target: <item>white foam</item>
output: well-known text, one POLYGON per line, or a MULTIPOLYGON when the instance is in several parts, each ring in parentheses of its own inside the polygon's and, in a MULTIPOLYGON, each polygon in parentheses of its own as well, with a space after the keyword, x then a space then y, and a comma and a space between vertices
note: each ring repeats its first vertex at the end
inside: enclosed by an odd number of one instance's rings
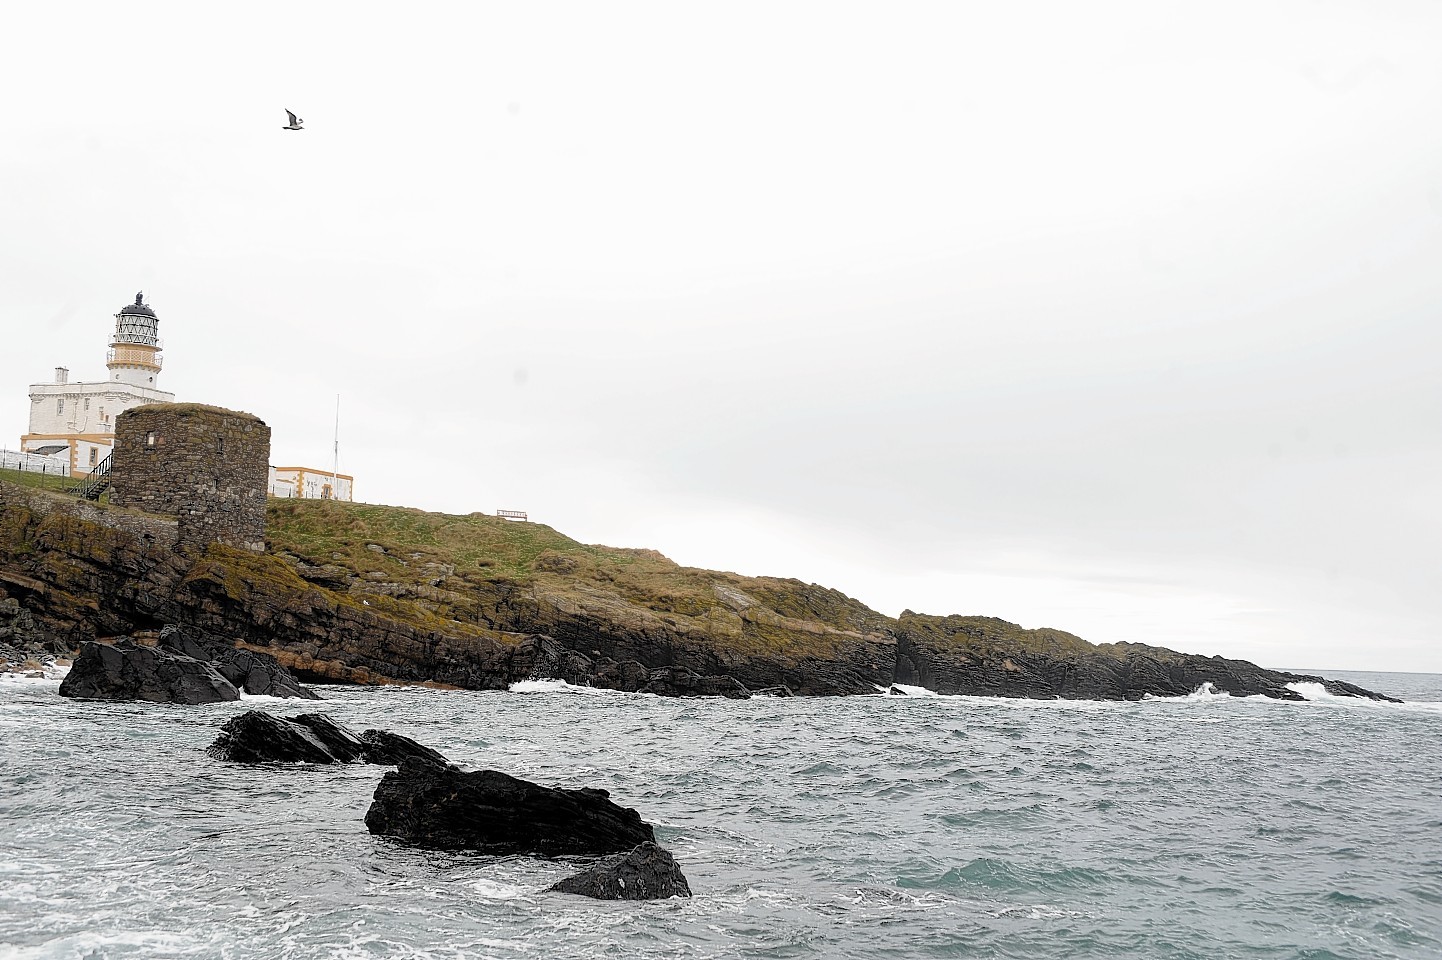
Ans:
POLYGON ((1217 690, 1211 682, 1207 681, 1202 683, 1198 688, 1189 694, 1173 697, 1165 697, 1148 694, 1143 696, 1142 700, 1146 702, 1208 702, 1234 699, 1230 693, 1217 690))
POLYGON ((480 878, 466 884, 477 897, 487 900, 516 900, 524 898, 527 891, 522 887, 485 878, 480 878))
POLYGON ((0 684, 26 685, 37 684, 47 684, 63 680, 71 670, 70 664, 58 665, 53 662, 48 662, 43 664, 39 672, 43 675, 38 677, 28 676, 35 670, 0 671, 0 684))
POLYGON ((995 914, 996 917, 1022 917, 1034 920, 1057 919, 1082 919, 1094 916, 1082 911, 1070 910, 1046 904, 1037 904, 1028 906, 1008 907, 995 914))
POLYGON ((1287 688, 1299 694, 1309 701, 1317 701, 1326 700, 1335 701, 1343 699, 1356 699, 1354 698, 1342 698, 1335 696, 1326 690, 1323 684, 1315 682, 1293 682, 1286 684, 1287 688))
POLYGON ((28 676, 22 673, 0 673, 0 685, 18 687, 45 687, 58 686, 59 679, 46 676, 36 677, 28 676))
POLYGON ((1309 681, 1299 681, 1285 685, 1289 689, 1305 698, 1309 702, 1333 707, 1353 709, 1397 710, 1405 712, 1442 713, 1442 702, 1428 701, 1405 701, 1401 703, 1395 703, 1362 697, 1341 696, 1330 693, 1323 684, 1309 681))
POLYGON ((128 954, 177 956, 186 953, 197 953, 206 944, 181 931, 109 931, 105 933, 79 933, 58 937, 45 943, 30 947, 24 947, 4 955, 12 960, 51 960, 58 957, 105 957, 111 955, 111 951, 128 954))
MULTIPOLYGON (((937 698, 943 696, 923 686, 900 684, 893 684, 891 689, 898 690, 907 697, 920 698, 937 698)), ((886 691, 890 696, 890 689, 886 691)))
POLYGON ((1209 701, 1223 699, 1231 699, 1232 695, 1228 692, 1218 690, 1210 681, 1203 683, 1193 692, 1181 699, 1193 701, 1209 701))
POLYGON ((559 679, 541 679, 514 682, 509 687, 510 692, 527 694, 544 693, 563 693, 612 696, 627 695, 622 691, 575 685, 559 679))

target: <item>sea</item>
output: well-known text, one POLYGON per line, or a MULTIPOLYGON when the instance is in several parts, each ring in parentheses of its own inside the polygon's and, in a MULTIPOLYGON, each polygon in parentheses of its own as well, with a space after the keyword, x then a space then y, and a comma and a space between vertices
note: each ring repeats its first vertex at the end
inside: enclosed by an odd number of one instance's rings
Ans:
POLYGON ((1336 672, 1327 674, 1408 700, 1403 705, 1336 698, 1304 685, 1307 703, 1234 698, 1203 689, 1187 697, 1129 702, 1049 701, 927 696, 726 700, 656 698, 533 681, 500 693, 398 687, 320 687, 320 704, 259 698, 202 707, 65 700, 55 678, 0 681, 0 958, 152 958, 1103 958, 1316 960, 1442 957, 1442 675, 1336 672), (601 787, 652 824, 687 876, 695 896, 652 902, 601 902, 546 891, 577 863, 413 849, 369 835, 362 820, 384 767, 238 766, 205 755, 225 720, 252 708, 284 716, 319 709, 349 727, 392 729, 438 749, 466 769, 492 768, 555 787, 601 787))

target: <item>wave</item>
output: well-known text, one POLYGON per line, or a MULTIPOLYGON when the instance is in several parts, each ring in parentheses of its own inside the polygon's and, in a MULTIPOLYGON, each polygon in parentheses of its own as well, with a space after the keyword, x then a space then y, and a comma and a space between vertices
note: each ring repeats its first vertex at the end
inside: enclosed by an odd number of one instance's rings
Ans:
POLYGON ((1192 693, 1176 696, 1159 696, 1150 694, 1144 695, 1141 699, 1145 702, 1202 702, 1225 701, 1236 699, 1229 693, 1225 691, 1220 691, 1210 682, 1202 682, 1192 693))
POLYGON ((890 688, 876 687, 880 693, 890 696, 902 695, 912 698, 938 698, 944 696, 923 686, 902 684, 892 684, 890 688))
POLYGON ((564 693, 597 696, 656 696, 652 694, 629 694, 623 691, 572 684, 558 679, 537 679, 513 682, 508 688, 510 692, 527 694, 550 693, 564 693))
POLYGON ((1325 689, 1323 684, 1315 682, 1294 682, 1286 684, 1286 687, 1309 701, 1329 701, 1354 700, 1358 698, 1335 696, 1325 689))
POLYGON ((1323 684, 1309 681, 1287 683, 1286 687, 1305 698, 1308 702, 1346 708, 1403 710, 1413 712, 1442 713, 1442 702, 1428 701, 1406 701, 1399 703, 1373 700, 1366 698, 1335 695, 1328 691, 1323 684))
MULTIPOLYGON (((1240 697, 1219 689, 1208 680, 1189 693, 1175 696, 1144 695, 1139 701, 986 696, 971 694, 942 694, 920 685, 894 684, 888 687, 874 685, 876 698, 904 701, 916 699, 959 702, 985 707, 1007 708, 1016 710, 1055 709, 1082 711, 1121 709, 1141 703, 1168 703, 1173 704, 1224 703, 1245 704, 1254 702, 1266 705, 1289 703, 1260 695, 1240 697)), ((1310 702, 1351 706, 1405 708, 1423 712, 1442 712, 1442 703, 1408 701, 1402 704, 1332 695, 1320 683, 1296 682, 1286 686, 1310 702)), ((508 688, 510 692, 524 694, 564 694, 607 697, 657 697, 655 694, 631 692, 573 684, 560 679, 534 679, 514 682, 508 688)), ((54 681, 33 679, 11 680, 9 675, 0 674, 0 682, 49 683, 54 681)), ((1196 722, 1222 722, 1213 718, 1196 722)))
POLYGON ((71 670, 70 664, 56 665, 53 661, 44 663, 39 671, 31 670, 0 671, 0 684, 26 685, 31 684, 48 684, 63 680, 71 670), (42 674, 39 676, 32 676, 36 673, 42 674))

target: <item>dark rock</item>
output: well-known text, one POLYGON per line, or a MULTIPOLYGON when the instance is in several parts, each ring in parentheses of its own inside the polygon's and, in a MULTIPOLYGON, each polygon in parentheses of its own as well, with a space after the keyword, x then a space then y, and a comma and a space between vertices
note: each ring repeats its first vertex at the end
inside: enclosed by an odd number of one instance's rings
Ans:
POLYGON ((30 612, 22 607, 17 600, 0 595, 0 645, 15 648, 17 655, 22 651, 37 650, 43 648, 44 636, 39 626, 30 612))
POLYGON ((214 664, 218 672, 236 687, 250 694, 303 699, 322 699, 317 693, 301 685, 274 657, 267 654, 239 648, 222 639, 206 635, 195 629, 170 624, 160 631, 157 647, 214 664))
POLYGON ((309 727, 259 711, 250 711, 231 719, 222 726, 220 735, 207 750, 208 755, 216 759, 249 764, 277 762, 329 764, 341 762, 309 727))
POLYGON ((271 656, 253 651, 237 649, 220 652, 214 659, 218 670, 235 684, 249 694, 289 698, 316 700, 322 699, 320 695, 302 685, 271 656))
POLYGON ((782 685, 762 688, 752 691, 752 696, 761 697, 767 696, 771 697, 788 698, 796 696, 790 687, 782 685))
POLYGON ((367 749, 365 742, 358 736, 326 715, 317 713, 297 715, 288 719, 290 723, 305 727, 327 750, 334 758, 334 762, 347 763, 364 760, 367 749))
POLYGON ((993 617, 933 617, 905 611, 898 622, 895 683, 918 685, 943 694, 1016 697, 1115 700, 1139 700, 1146 696, 1175 697, 1188 695, 1208 684, 1218 692, 1240 697, 1258 695, 1284 700, 1306 699, 1287 685, 1313 681, 1340 695, 1385 700, 1393 699, 1343 682, 1270 670, 1245 661, 1188 654, 1132 642, 1095 646, 1060 630, 1026 630, 993 617))
POLYGON ((367 729, 361 735, 365 750, 364 757, 367 763, 382 765, 398 765, 408 759, 443 767, 449 766, 449 761, 437 751, 425 746, 410 738, 383 730, 367 729))
POLYGON ((323 714, 303 714, 288 718, 279 718, 261 711, 249 711, 232 719, 222 726, 220 735, 206 751, 214 758, 242 763, 300 762, 322 764, 365 762, 385 765, 397 763, 402 757, 444 767, 449 764, 442 755, 406 737, 380 730, 368 730, 360 736, 323 714))
POLYGON ((493 770, 469 772, 408 759, 397 770, 384 775, 365 818, 369 832, 415 846, 436 849, 468 849, 494 855, 599 855, 626 851, 643 842, 654 841, 654 830, 636 811, 613 803, 604 789, 556 789, 521 780, 493 770))
POLYGON ((683 667, 664 667, 651 672, 645 685, 638 692, 672 697, 693 696, 720 696, 735 699, 745 699, 751 696, 750 691, 732 676, 703 676, 683 667))
POLYGON ((548 889, 552 891, 609 900, 643 900, 664 899, 675 896, 690 897, 691 893, 687 880, 672 855, 654 843, 648 842, 637 846, 629 852, 611 857, 599 862, 582 872, 559 882, 548 889))
POLYGON ((634 692, 639 691, 648 681, 651 671, 638 661, 630 660, 619 662, 604 657, 597 664, 595 672, 589 679, 592 685, 603 688, 634 692))
POLYGON ((111 645, 89 642, 81 643, 80 652, 59 690, 62 696, 90 699, 117 700, 138 700, 163 703, 196 704, 239 700, 239 691, 209 664, 187 656, 137 645, 124 638, 111 645))

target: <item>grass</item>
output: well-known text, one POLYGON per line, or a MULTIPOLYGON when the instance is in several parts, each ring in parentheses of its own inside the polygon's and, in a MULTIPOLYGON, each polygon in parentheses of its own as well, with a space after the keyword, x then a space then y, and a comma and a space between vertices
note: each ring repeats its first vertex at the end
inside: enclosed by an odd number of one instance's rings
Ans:
POLYGON ((58 475, 4 468, 0 468, 0 480, 26 487, 62 492, 79 482, 77 479, 58 475))
POLYGON ((531 580, 539 560, 546 555, 587 556, 604 548, 587 547, 542 524, 520 523, 480 514, 457 516, 425 512, 417 509, 299 498, 269 500, 267 511, 267 529, 272 551, 292 553, 316 564, 336 564, 362 574, 369 571, 393 574, 400 581, 427 577, 427 563, 452 566, 457 574, 471 578, 531 580))
MULTIPOLYGON (((471 633, 486 621, 503 630, 518 628, 496 621, 496 598, 516 586, 535 596, 581 607, 621 628, 662 623, 679 635, 708 641, 733 653, 797 658, 830 655, 841 643, 863 636, 879 638, 901 626, 921 640, 943 648, 992 655, 1023 650, 1063 657, 1096 651, 1122 657, 1126 650, 1097 647, 1061 630, 1028 630, 995 618, 903 614, 900 623, 837 591, 794 580, 750 577, 681 566, 655 551, 582 544, 543 524, 511 521, 483 514, 448 515, 407 508, 328 500, 272 499, 267 502, 268 557, 212 546, 204 575, 216 577, 235 599, 256 591, 284 596, 317 589, 340 604, 364 604, 370 611, 445 633, 471 633), (355 578, 353 587, 331 590, 306 582, 285 559, 338 569, 355 578)), ((55 493, 74 484, 72 478, 0 469, 0 480, 55 493)))
POLYGON ((478 617, 478 596, 488 583, 512 583, 537 594, 609 611, 604 616, 634 622, 659 620, 688 635, 706 635, 736 650, 793 656, 826 655, 843 636, 880 628, 890 621, 840 593, 801 583, 683 567, 655 551, 582 544, 543 524, 510 521, 478 513, 461 516, 432 513, 410 508, 303 499, 272 499, 267 506, 267 535, 270 552, 295 557, 313 565, 339 567, 368 582, 404 587, 394 604, 419 604, 433 614, 463 623, 478 617), (718 593, 718 587, 749 596, 755 604, 739 617, 718 593))
POLYGON ((537 596, 572 602, 618 625, 662 622, 685 636, 710 636, 711 642, 739 654, 794 658, 830 656, 841 643, 864 636, 879 638, 900 626, 937 647, 989 657, 1023 651, 1063 657, 1101 651, 1117 657, 1121 652, 1096 647, 1067 632, 1043 628, 1031 630, 992 617, 935 617, 905 613, 900 623, 835 590, 794 580, 740 575, 680 566, 655 551, 582 544, 542 524, 513 522, 482 514, 454 516, 406 508, 319 500, 278 499, 268 502, 268 537, 271 553, 288 554, 318 566, 336 566, 398 595, 384 599, 386 613, 402 616, 412 607, 453 622, 468 623, 478 620, 484 584, 503 581, 526 588, 537 596))

